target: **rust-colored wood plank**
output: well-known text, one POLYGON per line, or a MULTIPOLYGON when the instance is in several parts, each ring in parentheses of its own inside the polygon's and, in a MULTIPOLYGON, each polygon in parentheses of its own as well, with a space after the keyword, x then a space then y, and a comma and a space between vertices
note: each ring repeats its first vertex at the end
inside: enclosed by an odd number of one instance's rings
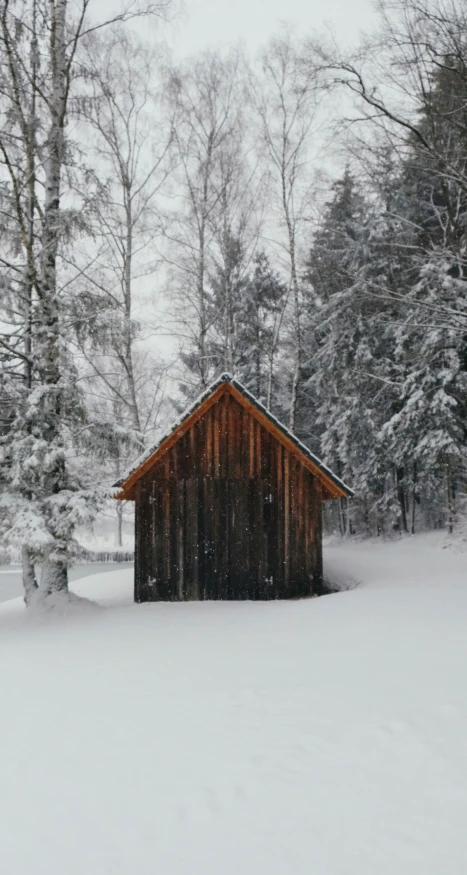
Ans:
POLYGON ((277 582, 276 591, 280 592, 280 597, 283 597, 284 591, 284 499, 283 472, 283 458, 285 451, 281 444, 277 444, 275 482, 274 489, 277 503, 276 522, 277 558, 276 568, 277 578, 277 582))
POLYGON ((212 408, 205 414, 206 422, 206 445, 205 456, 206 460, 205 467, 205 475, 211 477, 213 473, 213 435, 212 431, 213 417, 213 410, 212 408))
POLYGON ((185 576, 186 598, 196 600, 199 598, 198 559, 199 553, 198 512, 198 480, 194 478, 185 481, 185 576))
POLYGON ((156 515, 157 511, 157 483, 153 481, 151 488, 150 506, 148 510, 148 514, 150 522, 150 530, 151 548, 150 553, 151 581, 151 600, 157 600, 158 588, 159 583, 156 566, 157 537, 158 537, 157 519, 156 515))
POLYGON ((216 482, 216 492, 218 505, 216 519, 216 529, 218 541, 217 553, 218 585, 218 598, 224 600, 228 599, 229 587, 229 560, 230 554, 229 531, 228 516, 229 518, 229 487, 228 480, 219 478, 216 482))
POLYGON ((237 476, 236 471, 237 456, 236 435, 236 420, 234 404, 230 403, 230 398, 226 397, 227 410, 226 431, 226 435, 225 439, 227 455, 226 475, 230 478, 234 478, 237 476))
POLYGON ((311 533, 312 535, 312 506, 313 484, 313 477, 308 471, 305 479, 304 510, 305 540, 305 570, 306 578, 310 586, 310 590, 312 590, 313 573, 312 550, 311 533))
POLYGON ((171 566, 170 557, 172 542, 172 528, 170 522, 170 483, 164 483, 164 492, 162 500, 163 513, 162 522, 162 529, 164 536, 163 542, 164 546, 164 570, 161 585, 161 595, 164 601, 168 601, 170 596, 170 590, 171 566))
POLYGON ((260 478, 261 474, 261 467, 262 445, 262 433, 261 435, 262 430, 260 424, 255 420, 255 476, 260 478))
POLYGON ((203 555, 204 594, 204 598, 210 600, 217 598, 217 583, 215 567, 215 546, 214 542, 215 522, 215 516, 217 511, 214 500, 214 482, 212 478, 205 477, 202 482, 204 497, 203 501, 204 517, 204 540, 200 545, 203 555))
POLYGON ((250 415, 248 415, 248 425, 249 459, 249 477, 252 478, 255 476, 255 422, 254 418, 250 415))
POLYGON ((155 480, 153 484, 153 524, 154 528, 153 539, 153 552, 152 559, 155 582, 155 589, 154 596, 157 601, 163 597, 166 590, 165 574, 166 574, 164 562, 165 550, 164 515, 164 497, 167 484, 164 480, 155 480))
POLYGON ((178 453, 178 444, 175 444, 170 451, 170 476, 177 480, 179 479, 178 453))
POLYGON ((220 438, 220 403, 217 401, 213 408, 213 437, 214 469, 213 473, 216 478, 220 478, 220 448, 219 444, 220 438))
POLYGON ((197 482, 198 486, 197 516, 198 522, 198 597, 201 601, 206 599, 206 581, 204 544, 205 538, 205 516, 204 505, 205 499, 204 478, 198 478, 197 482))
POLYGON ((140 546, 141 558, 141 593, 141 600, 147 600, 153 597, 150 591, 149 581, 152 576, 151 548, 150 513, 150 492, 148 487, 144 486, 140 492, 140 504, 141 516, 140 520, 141 532, 141 542, 140 546))
POLYGON ((257 503, 258 481, 249 477, 247 486, 248 494, 247 498, 248 506, 249 554, 249 587, 248 598, 255 601, 259 596, 258 580, 259 576, 259 568, 261 549, 261 531, 258 524, 257 513, 257 503))
POLYGON ((141 524, 141 519, 143 511, 143 508, 141 500, 141 485, 139 482, 136 487, 137 492, 136 496, 135 517, 135 560, 134 583, 134 599, 137 603, 142 601, 141 594, 141 573, 142 551, 141 524))
POLYGON ((284 475, 283 479, 284 485, 284 587, 287 594, 290 583, 290 455, 287 451, 284 455, 284 475))
POLYGON ((226 392, 222 398, 221 405, 220 432, 220 477, 228 477, 229 465, 228 442, 228 421, 230 397, 226 392))
POLYGON ((178 598, 180 601, 185 599, 185 522, 186 518, 185 497, 185 480, 179 480, 176 485, 178 502, 177 513, 177 556, 178 588, 178 598))
POLYGON ((255 479, 255 518, 254 522, 255 534, 255 549, 257 560, 257 572, 256 595, 257 599, 263 599, 267 597, 266 592, 267 549, 267 539, 264 524, 264 482, 259 479, 255 479))
POLYGON ((237 496, 237 529, 238 557, 238 569, 239 569, 237 590, 235 594, 237 599, 247 599, 249 596, 249 577, 250 555, 250 538, 248 514, 248 480, 245 478, 240 478, 236 480, 237 496))

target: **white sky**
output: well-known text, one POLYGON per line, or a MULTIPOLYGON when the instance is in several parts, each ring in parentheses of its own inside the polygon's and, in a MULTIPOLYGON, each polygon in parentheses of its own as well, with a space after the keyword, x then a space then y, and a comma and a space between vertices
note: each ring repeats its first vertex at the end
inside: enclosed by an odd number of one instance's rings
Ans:
POLYGON ((184 9, 171 29, 172 33, 170 41, 177 56, 190 55, 204 48, 225 46, 242 40, 253 55, 284 22, 294 25, 298 36, 305 36, 314 31, 322 31, 324 27, 330 26, 340 41, 357 42, 361 30, 369 30, 374 19, 372 0, 185 0, 184 9))

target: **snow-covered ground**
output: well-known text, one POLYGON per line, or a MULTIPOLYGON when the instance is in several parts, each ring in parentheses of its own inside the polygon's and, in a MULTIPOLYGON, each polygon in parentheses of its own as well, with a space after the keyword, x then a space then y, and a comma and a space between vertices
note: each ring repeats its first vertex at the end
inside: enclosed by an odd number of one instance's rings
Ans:
POLYGON ((465 875, 467 868, 467 555, 443 548, 439 537, 422 536, 397 542, 337 545, 326 548, 328 577, 362 585, 321 599, 266 603, 132 604, 131 571, 115 571, 74 583, 75 591, 98 601, 100 608, 79 608, 67 616, 31 617, 15 599, 0 606, 0 869, 10 875, 320 875, 465 875))
MULTIPOLYGON (((10 565, 0 565, 0 602, 3 602, 23 594, 22 575, 22 571, 21 566, 12 564, 10 565)), ((82 578, 111 570, 133 567, 133 563, 87 563, 85 564, 78 564, 69 569, 69 579, 74 582, 82 578)))

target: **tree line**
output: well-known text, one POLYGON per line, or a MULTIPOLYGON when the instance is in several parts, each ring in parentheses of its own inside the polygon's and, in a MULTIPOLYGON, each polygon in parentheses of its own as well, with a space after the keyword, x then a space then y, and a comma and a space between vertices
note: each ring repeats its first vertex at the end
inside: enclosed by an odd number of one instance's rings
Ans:
MULTIPOLYGON (((1 0, 0 5, 0 514, 0 535, 21 547, 26 602, 67 591, 67 568, 79 551, 74 530, 95 517, 110 483, 153 439, 187 397, 191 400, 224 370, 232 373, 356 490, 356 498, 327 508, 327 526, 344 534, 381 534, 447 525, 452 531, 462 514, 465 489, 467 334, 466 320, 467 114, 467 14, 460 0, 396 0, 380 4, 378 29, 348 53, 328 38, 299 39, 286 29, 270 40, 258 58, 250 61, 239 48, 207 53, 173 64, 162 40, 175 11, 173 3, 131 4, 109 22, 98 18, 98 5, 86 0, 71 8, 65 0, 1 0), (161 354, 160 336, 171 335, 169 353, 161 354), (42 564, 40 587, 34 569, 42 564)), ((118 502, 118 533, 121 542, 121 506, 118 502)))

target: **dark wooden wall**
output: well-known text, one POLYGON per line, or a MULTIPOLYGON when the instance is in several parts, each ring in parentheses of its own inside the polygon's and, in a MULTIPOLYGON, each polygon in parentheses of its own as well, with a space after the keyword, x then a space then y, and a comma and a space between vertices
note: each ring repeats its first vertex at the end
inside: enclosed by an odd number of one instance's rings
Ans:
POLYGON ((135 601, 206 599, 271 599, 304 596, 320 589, 322 574, 321 483, 234 399, 226 392, 138 483, 136 489, 136 546, 135 601))

